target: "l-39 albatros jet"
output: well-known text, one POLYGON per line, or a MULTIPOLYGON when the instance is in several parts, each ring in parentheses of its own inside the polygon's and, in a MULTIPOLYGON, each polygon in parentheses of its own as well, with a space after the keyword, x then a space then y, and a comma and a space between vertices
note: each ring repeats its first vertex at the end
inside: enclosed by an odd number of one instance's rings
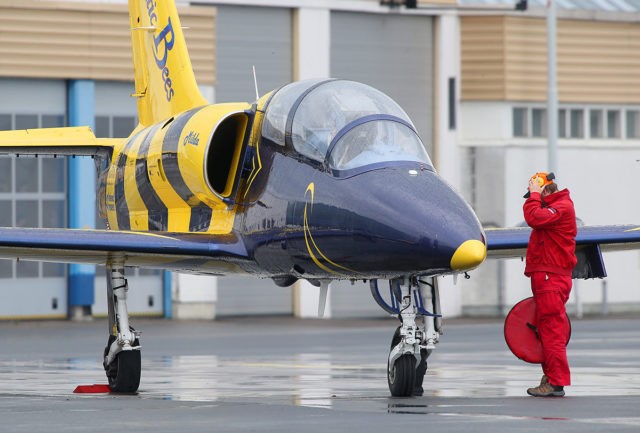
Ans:
MULTIPOLYGON (((139 334, 128 325, 126 265, 214 275, 247 274, 270 279, 284 287, 302 278, 320 287, 325 296, 330 280, 370 280, 372 294, 381 307, 398 317, 401 323, 393 336, 388 361, 388 382, 392 396, 408 396, 421 393, 427 358, 439 338, 441 327, 438 289, 433 276, 462 273, 481 265, 488 252, 503 257, 522 255, 529 237, 526 228, 485 232, 469 205, 438 176, 409 117, 391 98, 366 85, 338 79, 310 80, 290 83, 250 103, 208 104, 198 90, 173 0, 129 1, 136 93, 140 123, 126 140, 97 139, 89 128, 80 127, 0 132, 0 154, 91 155, 98 161, 98 208, 111 230, 91 230, 0 228, 0 257, 68 263, 100 264, 107 266, 107 286, 109 334, 103 362, 112 392, 135 392, 139 387, 141 367, 139 334), (377 280, 389 280, 390 302, 381 296, 377 280)), ((635 227, 582 228, 579 237, 582 277, 604 275, 599 244, 622 248, 637 247, 640 233, 635 227)))

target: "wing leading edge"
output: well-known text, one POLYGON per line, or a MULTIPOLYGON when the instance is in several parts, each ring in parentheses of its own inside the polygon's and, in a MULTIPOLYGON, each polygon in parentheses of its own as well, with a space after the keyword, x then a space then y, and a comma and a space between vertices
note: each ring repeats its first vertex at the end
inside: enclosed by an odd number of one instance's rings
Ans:
POLYGON ((246 249, 241 240, 233 234, 223 235, 215 235, 199 233, 157 233, 121 231, 30 228, 0 228, 0 258, 5 258, 32 261, 41 261, 103 265, 118 262, 128 266, 163 269, 174 271, 215 274, 238 273, 245 272, 242 265, 249 261, 246 249))
MULTIPOLYGON (((605 266, 600 252, 631 250, 640 248, 640 226, 634 225, 610 225, 608 226, 590 226, 578 227, 576 239, 576 255, 578 259, 578 264, 574 270, 573 278, 593 278, 606 276, 605 266)), ((486 229, 488 257, 495 258, 504 258, 525 257, 531 229, 527 227, 517 227, 519 228, 486 229)))

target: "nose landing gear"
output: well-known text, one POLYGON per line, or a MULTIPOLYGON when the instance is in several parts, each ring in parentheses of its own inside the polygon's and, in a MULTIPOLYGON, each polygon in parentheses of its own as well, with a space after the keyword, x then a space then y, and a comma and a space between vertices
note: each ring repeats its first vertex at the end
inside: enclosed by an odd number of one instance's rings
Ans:
POLYGON ((396 330, 392 339, 387 368, 389 389, 393 397, 405 397, 423 394, 422 384, 427 368, 427 359, 437 343, 441 332, 441 320, 439 298, 435 277, 429 282, 413 278, 390 279, 390 290, 391 304, 387 303, 381 296, 376 279, 370 282, 371 291, 376 302, 386 311, 400 319, 402 323, 396 330), (432 312, 425 309, 425 304, 432 312))

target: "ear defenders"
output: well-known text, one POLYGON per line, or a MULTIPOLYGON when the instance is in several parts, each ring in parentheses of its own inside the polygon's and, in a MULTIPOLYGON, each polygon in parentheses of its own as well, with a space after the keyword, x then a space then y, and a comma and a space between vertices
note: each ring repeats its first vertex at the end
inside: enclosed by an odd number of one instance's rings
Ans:
MULTIPOLYGON (((555 178, 555 176, 553 172, 549 173, 540 172, 533 175, 530 179, 533 180, 537 180, 539 186, 542 187, 551 184, 555 178)), ((522 197, 527 198, 531 197, 530 196, 530 192, 528 190, 527 193, 522 197)))

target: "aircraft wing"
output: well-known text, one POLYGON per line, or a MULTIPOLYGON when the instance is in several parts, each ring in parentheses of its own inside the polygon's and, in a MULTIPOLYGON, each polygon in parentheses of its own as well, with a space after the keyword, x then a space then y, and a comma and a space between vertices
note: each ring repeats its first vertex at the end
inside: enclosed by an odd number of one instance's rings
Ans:
MULTIPOLYGON (((605 277, 606 273, 602 259, 601 252, 640 249, 640 225, 610 225, 608 226, 588 226, 578 227, 576 239, 576 255, 578 259, 578 264, 574 270, 574 278, 586 278, 605 277)), ((493 258, 502 258, 525 257, 531 229, 527 227, 510 228, 485 229, 487 240, 487 256, 493 258)))
POLYGON ((157 233, 126 231, 71 229, 27 228, 0 228, 0 258, 24 260, 103 265, 117 261, 129 266, 164 269, 174 271, 217 274, 243 272, 238 266, 248 261, 246 249, 241 240, 233 234, 220 235, 201 233, 157 233))
POLYGON ((9 131, 0 131, 0 154, 22 155, 26 154, 49 155, 71 155, 85 156, 110 155, 115 144, 123 139, 96 138, 90 127, 67 127, 62 128, 33 129, 9 131))

